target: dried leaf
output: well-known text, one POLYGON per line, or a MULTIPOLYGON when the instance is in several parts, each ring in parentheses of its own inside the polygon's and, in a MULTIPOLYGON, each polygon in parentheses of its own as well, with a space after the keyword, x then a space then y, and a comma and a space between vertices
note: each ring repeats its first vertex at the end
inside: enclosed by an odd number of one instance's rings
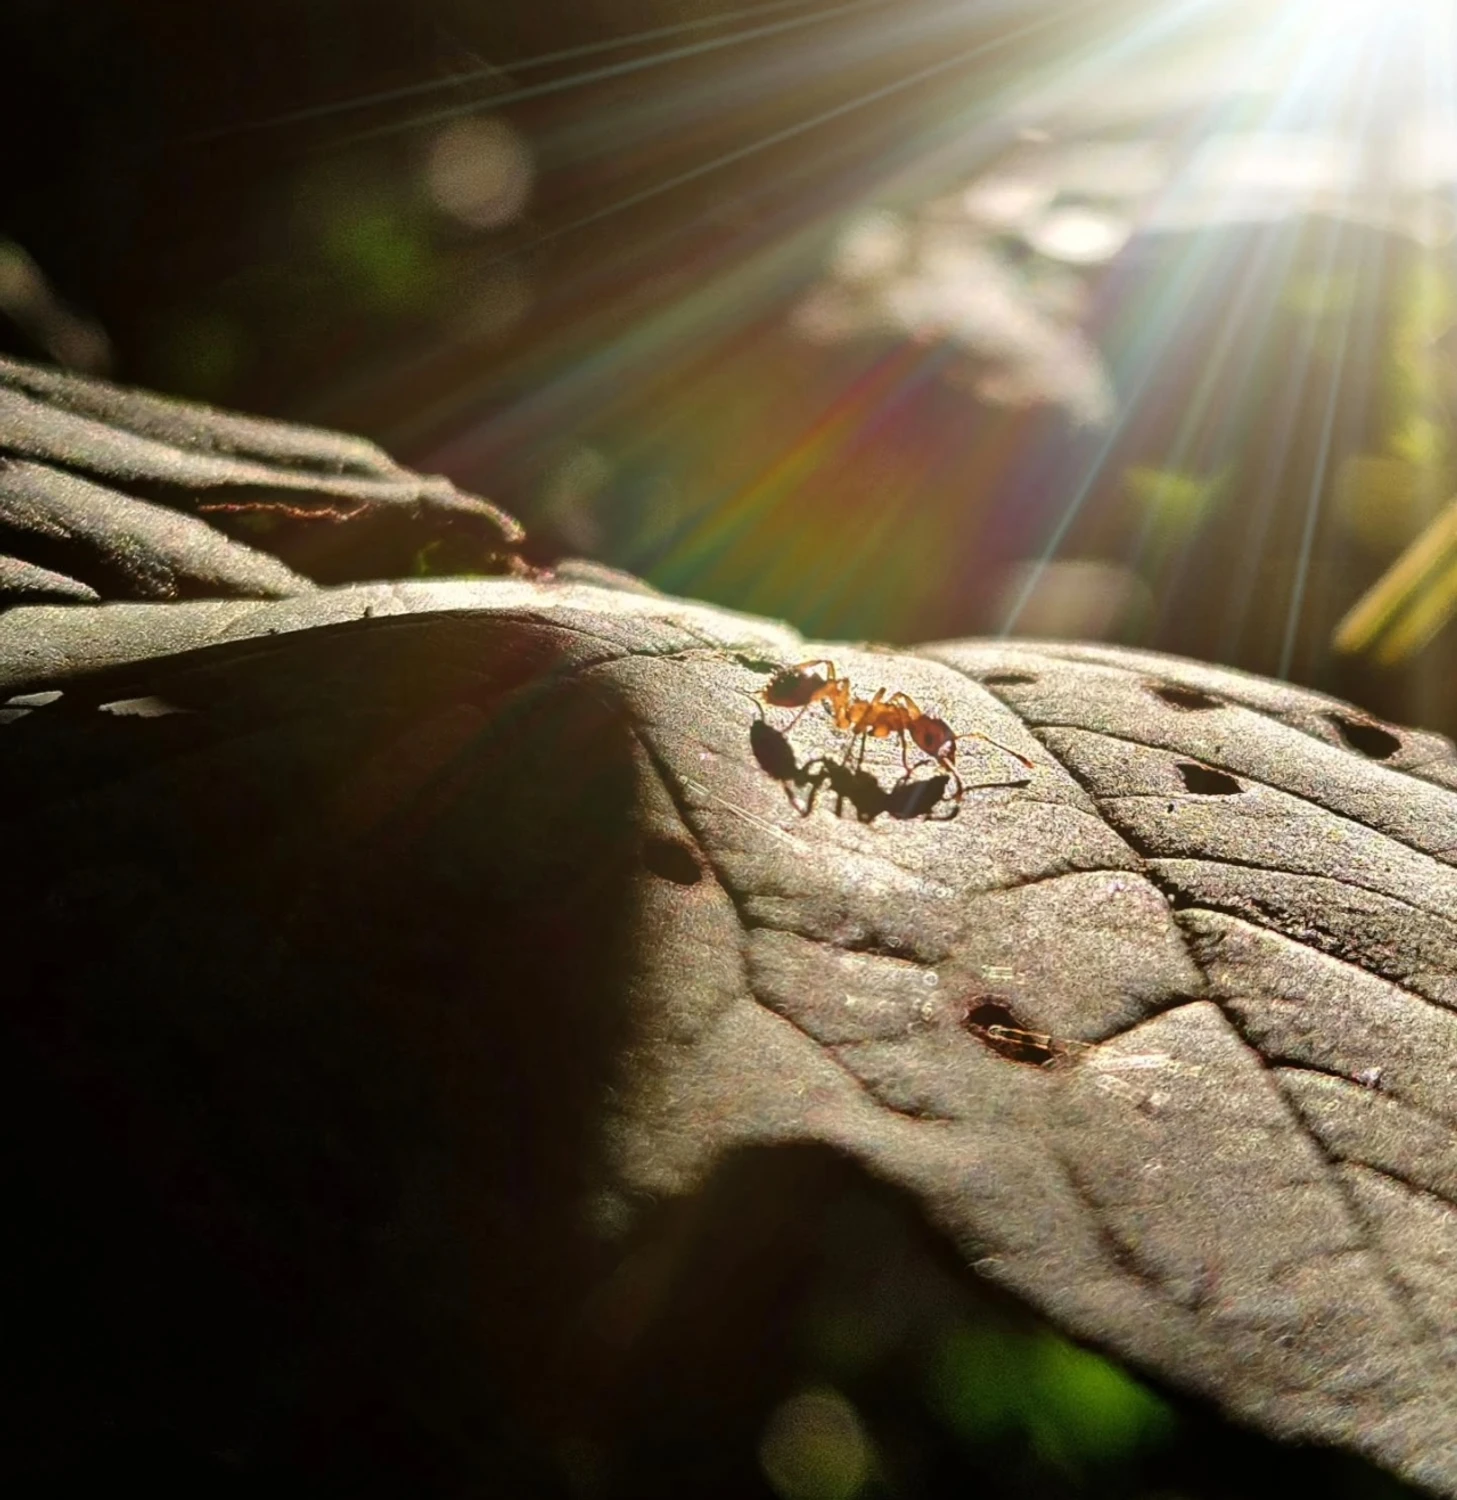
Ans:
MULTIPOLYGON (((390 1368, 438 1370, 443 1355, 515 1371, 577 1325, 594 1265, 667 1205, 692 1200, 739 1149, 825 1144, 906 1191, 976 1270, 1072 1334, 1283 1439, 1343 1445, 1442 1495, 1457 1495, 1457 843, 1457 761, 1451 745, 1299 689, 1166 657, 1091 647, 954 643, 897 653, 806 643, 776 624, 647 594, 505 580, 343 589, 283 601, 11 610, 0 622, 7 691, 63 695, 0 728, 0 758, 26 800, 4 810, 5 847, 26 849, 27 888, 4 908, 13 1056, 120 1077, 168 1142, 228 1139, 228 1170, 212 1146, 141 1155, 164 1202, 192 1155, 209 1162, 250 1253, 280 1258, 344 1316, 361 1296, 390 1309, 390 1368), (829 716, 755 706, 775 669, 827 653, 860 693, 905 691, 961 734, 959 803, 935 765, 905 781, 895 740, 871 741, 859 768, 829 716), (177 710, 144 719, 96 709, 140 697, 177 710), (977 733, 1028 757, 1024 773, 977 733)), ((430 1398, 463 1431, 478 1419, 458 1385, 430 1398)))
POLYGON ((403 572, 403 542, 390 532, 390 521, 409 530, 408 547, 416 550, 444 525, 461 529, 473 539, 472 565, 480 572, 496 572, 524 534, 512 517, 484 500, 460 492, 448 479, 415 475, 360 438, 227 413, 12 360, 0 362, 0 606, 42 598, 73 599, 95 592, 106 598, 280 597, 309 591, 310 580, 265 554, 277 540, 254 535, 247 544, 185 511, 259 517, 286 527, 346 521, 373 527, 373 549, 355 544, 348 557, 314 548, 313 564, 334 582, 385 560, 403 572), (22 565, 56 575, 55 583, 16 572, 22 565))

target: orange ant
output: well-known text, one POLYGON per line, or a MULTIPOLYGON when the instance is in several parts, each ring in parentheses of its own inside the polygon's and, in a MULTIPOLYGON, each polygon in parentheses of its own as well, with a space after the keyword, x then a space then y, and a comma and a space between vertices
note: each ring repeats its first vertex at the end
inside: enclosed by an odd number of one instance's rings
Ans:
MULTIPOLYGON (((965 789, 955 763, 958 737, 944 720, 923 712, 908 694, 898 691, 885 700, 883 688, 870 700, 853 700, 843 716, 836 714, 837 724, 861 739, 861 762, 869 736, 886 739, 893 734, 899 736, 903 765, 908 776, 912 770, 908 757, 907 736, 926 757, 949 773, 955 785, 954 798, 959 800, 965 789)), ((1034 767, 1027 758, 978 731, 969 731, 964 737, 982 740, 1000 750, 1030 770, 1034 767)))
MULTIPOLYGON (((786 729, 792 729, 804 712, 816 702, 823 702, 838 728, 851 733, 850 751, 860 739, 860 765, 870 736, 881 738, 899 736, 903 763, 908 777, 912 770, 908 757, 907 735, 927 758, 948 772, 955 785, 954 799, 960 800, 965 788, 955 764, 957 736, 945 721, 923 712, 908 694, 896 691, 888 700, 882 687, 871 700, 852 698, 850 680, 839 676, 832 662, 821 658, 779 671, 762 692, 765 703, 799 709, 786 729), (826 676, 811 670, 819 667, 827 668, 826 676)), ((983 740, 1011 757, 1031 771, 1033 762, 981 732, 971 731, 965 737, 983 740)))

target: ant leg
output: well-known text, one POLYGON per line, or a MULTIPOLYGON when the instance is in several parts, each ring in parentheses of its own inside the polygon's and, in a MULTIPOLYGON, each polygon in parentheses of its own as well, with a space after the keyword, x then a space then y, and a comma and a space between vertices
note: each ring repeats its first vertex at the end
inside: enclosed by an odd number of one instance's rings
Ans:
MULTIPOLYGON (((1025 778, 1019 778, 997 781, 972 783, 968 785, 960 786, 955 795, 958 801, 964 791, 1022 787, 1028 784, 1025 778)), ((961 782, 958 775, 957 782, 961 782)))
POLYGON ((809 792, 802 808, 795 798, 792 783, 785 781, 784 786, 787 799, 794 810, 800 817, 806 818, 812 813, 816 794, 820 783, 812 777, 808 780, 809 792))
POLYGON ((850 728, 848 713, 850 687, 848 679, 838 678, 828 683, 815 695, 815 699, 822 702, 828 715, 837 728, 850 728))
MULTIPOLYGON (((904 719, 897 731, 899 735, 903 765, 908 779, 914 769, 908 759, 907 738, 909 725, 924 716, 915 701, 905 691, 898 691, 889 698, 889 705, 904 709, 904 719)), ((942 763, 937 759, 936 764, 942 763)))
POLYGON ((870 730, 877 709, 884 699, 885 691, 883 687, 878 689, 872 699, 851 706, 844 715, 844 727, 848 727, 852 733, 851 743, 846 755, 847 764, 850 751, 854 749, 855 740, 859 738, 860 752, 855 769, 862 768, 870 730))
POLYGON ((885 689, 882 687, 877 690, 872 699, 861 705, 857 723, 867 729, 875 716, 875 712, 885 698, 885 689))
MULTIPOLYGON (((761 722, 768 722, 765 712, 765 701, 762 694, 747 693, 742 690, 737 690, 752 703, 761 722)), ((785 736, 792 729, 809 705, 804 705, 794 716, 784 730, 777 730, 774 732, 785 736)))
MULTIPOLYGON (((953 759, 930 755, 923 753, 923 757, 913 768, 909 764, 905 753, 904 730, 902 736, 903 761, 906 765, 906 780, 910 778, 914 769, 918 769, 921 764, 932 764, 948 775, 955 785, 953 800, 959 801, 966 789, 953 759)), ((993 783, 996 785, 1021 783, 993 783)))

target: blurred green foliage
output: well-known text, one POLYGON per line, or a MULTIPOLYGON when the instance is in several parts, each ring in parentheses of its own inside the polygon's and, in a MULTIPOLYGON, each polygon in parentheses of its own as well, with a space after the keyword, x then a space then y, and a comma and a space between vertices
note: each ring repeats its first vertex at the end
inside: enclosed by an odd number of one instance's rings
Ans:
POLYGON ((1388 458, 1365 454, 1346 462, 1337 501, 1347 525, 1374 552, 1388 556, 1404 547, 1400 556, 1349 610, 1336 629, 1337 648, 1350 653, 1370 652, 1376 661, 1389 666, 1413 656, 1433 640, 1457 611, 1457 513, 1448 502, 1457 483, 1452 442, 1452 411, 1457 375, 1450 344, 1457 325, 1457 289, 1445 260, 1427 254, 1413 265, 1396 293, 1385 372, 1388 458))
POLYGON ((384 311, 405 310, 427 303, 437 284, 438 267, 424 238, 396 206, 383 201, 342 207, 323 224, 320 241, 321 251, 361 300, 384 311))
POLYGON ((184 311, 169 321, 160 338, 156 356, 161 367, 168 371, 173 388, 187 391, 203 398, 223 401, 231 385, 240 378, 249 356, 248 341, 242 322, 223 310, 200 308, 184 311))
POLYGON ((1178 1425, 1171 1408, 1120 1368, 1045 1329, 1023 1334, 990 1326, 962 1325, 949 1330, 936 1354, 930 1400, 945 1421, 974 1446, 1001 1439, 1030 1449, 1041 1462, 1074 1475, 1091 1466, 1122 1462, 1139 1450, 1169 1441, 1178 1425))
POLYGON ((1124 488, 1138 510, 1147 534, 1154 543, 1183 539, 1206 519, 1212 509, 1223 499, 1227 486, 1227 474, 1200 475, 1168 467, 1133 465, 1124 470, 1124 488))

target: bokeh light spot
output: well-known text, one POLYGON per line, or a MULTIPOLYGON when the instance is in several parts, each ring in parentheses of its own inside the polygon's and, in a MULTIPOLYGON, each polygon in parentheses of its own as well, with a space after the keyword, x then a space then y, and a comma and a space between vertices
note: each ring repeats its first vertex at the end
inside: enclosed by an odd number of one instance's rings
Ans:
POLYGON ((1010 570, 999 592, 998 607, 1003 615, 1017 605, 1016 627, 1019 634, 1040 638, 1069 639, 1081 637, 1098 640, 1117 638, 1142 623, 1151 610, 1152 596, 1147 584, 1129 567, 1092 558, 1059 560, 1045 565, 1030 563, 1010 570))
POLYGON ((50 357, 63 366, 102 374, 109 368, 112 358, 110 341, 100 325, 72 310, 56 295, 37 263, 20 245, 0 237, 0 313, 26 332, 50 357))
POLYGON ((513 126, 499 117, 457 120, 440 131, 430 146, 426 169, 426 182, 430 198, 441 212, 475 229, 498 229, 518 219, 530 196, 535 173, 530 148, 513 126))
POLYGON ((894 214, 882 211, 868 214, 851 224, 837 243, 831 262, 833 272, 843 280, 855 282, 877 280, 895 270, 906 259, 910 246, 910 234, 904 223, 894 214))
POLYGON ((1005 173, 992 173, 975 182, 964 191, 963 207, 969 217, 988 228, 996 230, 1019 230, 1045 207, 1051 195, 1051 190, 1045 183, 1032 178, 1005 173))
POLYGON ((1132 225, 1125 217, 1081 206, 1069 206, 1053 210, 1027 231, 1026 238, 1030 247, 1048 258, 1079 265, 1094 265, 1110 259, 1127 243, 1132 233, 1132 225))
POLYGON ((45 281, 34 261, 21 247, 9 241, 0 240, 0 308, 10 312, 25 310, 41 301, 46 295, 45 281))
POLYGON ((1344 525, 1373 551, 1390 554, 1405 546, 1436 510, 1436 502, 1445 497, 1424 482, 1426 468, 1406 458, 1360 453, 1343 460, 1336 485, 1336 511, 1344 525))
POLYGON ((422 244, 390 209, 380 205, 360 208, 332 221, 325 236, 325 250, 368 301, 387 309, 419 304, 430 290, 431 268, 422 244))
POLYGON ((509 334, 532 309, 533 289, 530 279, 521 267, 506 260, 484 267, 474 274, 462 272, 455 279, 455 293, 445 311, 448 329, 458 336, 476 340, 497 340, 509 334))
POLYGON ((611 476, 611 464, 602 452, 586 447, 575 447, 566 454, 547 477, 537 511, 538 519, 551 527, 568 550, 587 555, 600 551, 604 541, 599 499, 611 476))
POLYGON ((785 1500, 851 1500, 864 1488, 872 1468, 872 1449, 855 1409, 842 1395, 831 1389, 823 1388, 802 1392, 782 1402, 769 1419, 759 1448, 760 1464, 773 1489, 785 1500))
POLYGON ((1047 1334, 1035 1342, 1032 1353, 1033 1386, 1040 1397, 1030 1425, 1034 1447, 1046 1457, 1056 1460, 1117 1461, 1136 1449, 1163 1439, 1173 1427, 1173 1416, 1163 1402, 1109 1361, 1057 1337, 1047 1334))
POLYGON ((1227 486, 1223 475, 1206 476, 1166 467, 1133 464, 1124 471, 1124 487, 1149 537, 1165 540, 1188 537, 1207 517, 1224 495, 1227 486))

